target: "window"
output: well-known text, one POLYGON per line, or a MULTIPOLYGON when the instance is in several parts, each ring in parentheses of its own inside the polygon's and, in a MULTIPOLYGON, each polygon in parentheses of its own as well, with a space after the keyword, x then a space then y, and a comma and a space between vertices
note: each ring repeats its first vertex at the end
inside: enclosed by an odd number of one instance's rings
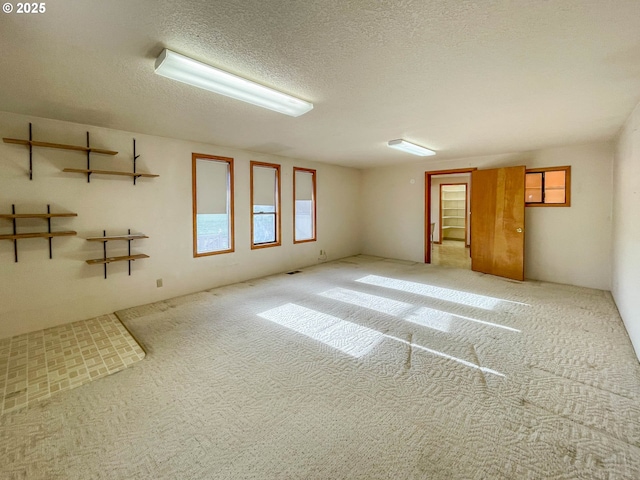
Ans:
POLYGON ((280 218, 280 165, 251 161, 251 197, 252 213, 251 232, 253 249, 281 245, 280 236, 281 225, 280 218))
POLYGON ((294 167, 294 243, 310 242, 316 240, 316 170, 294 167))
POLYGON ((566 207, 570 207, 570 180, 571 166, 556 167, 535 169, 527 169, 525 176, 525 198, 526 206, 566 207))
POLYGON ((233 158, 221 157, 192 153, 193 231, 193 243, 194 257, 234 252, 233 169, 233 158))

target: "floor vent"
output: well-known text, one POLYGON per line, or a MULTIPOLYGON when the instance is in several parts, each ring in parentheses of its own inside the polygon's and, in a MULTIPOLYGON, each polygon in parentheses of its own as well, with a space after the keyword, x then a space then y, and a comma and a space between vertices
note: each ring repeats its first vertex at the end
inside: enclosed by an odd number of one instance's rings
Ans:
POLYGON ((301 272, 300 270, 296 270, 296 271, 287 272, 287 275, 293 275, 298 273, 302 273, 301 272))

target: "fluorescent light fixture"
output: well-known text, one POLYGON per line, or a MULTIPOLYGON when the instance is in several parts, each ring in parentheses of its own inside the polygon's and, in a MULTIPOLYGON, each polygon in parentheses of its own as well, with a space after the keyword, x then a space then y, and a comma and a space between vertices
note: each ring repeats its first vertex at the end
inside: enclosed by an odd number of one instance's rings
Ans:
POLYGON ((436 154, 436 152, 421 146, 412 143, 402 139, 396 139, 388 142, 388 146, 392 148, 416 155, 421 156, 431 156, 436 154))
POLYGON ((313 109, 313 104, 272 89, 219 69, 166 49, 164 49, 155 62, 155 73, 168 78, 249 103, 295 117, 299 116, 313 109))

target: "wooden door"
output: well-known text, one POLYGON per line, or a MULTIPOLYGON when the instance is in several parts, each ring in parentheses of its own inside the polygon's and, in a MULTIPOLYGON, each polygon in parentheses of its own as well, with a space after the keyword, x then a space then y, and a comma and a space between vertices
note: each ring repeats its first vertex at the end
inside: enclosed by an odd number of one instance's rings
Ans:
POLYGON ((524 217, 525 199, 524 195, 525 175, 525 166, 484 170, 475 170, 472 174, 471 209, 471 246, 472 270, 518 280, 524 280, 524 217))

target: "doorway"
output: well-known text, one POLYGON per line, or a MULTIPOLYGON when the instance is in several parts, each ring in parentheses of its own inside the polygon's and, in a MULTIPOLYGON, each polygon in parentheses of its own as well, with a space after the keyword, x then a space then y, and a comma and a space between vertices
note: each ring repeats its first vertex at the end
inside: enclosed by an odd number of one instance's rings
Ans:
POLYGON ((469 196, 471 184, 471 173, 474 169, 427 172, 425 177, 426 201, 425 262, 443 266, 466 269, 471 269, 470 245, 471 241, 470 230, 470 207, 469 196))
MULTIPOLYGON (((432 189, 437 189, 439 181, 444 182, 439 184, 439 200, 438 205, 439 209, 437 218, 434 218, 432 251, 433 255, 431 264, 466 269, 471 269, 471 262, 469 242, 469 206, 468 197, 470 174, 461 174, 438 176, 433 179, 432 189), (435 229, 439 231, 436 239, 435 229), (455 179, 455 183, 447 183, 455 179)), ((434 201, 432 209, 436 206, 434 201)))
POLYGON ((525 166, 516 166, 481 170, 474 168, 425 172, 425 263, 434 263, 436 243, 440 238, 438 223, 443 221, 442 214, 434 211, 438 196, 433 198, 433 184, 447 174, 458 178, 460 174, 471 174, 466 194, 470 200, 467 204, 474 214, 472 223, 471 211, 465 212, 467 224, 467 240, 470 246, 471 270, 521 281, 524 279, 524 216, 525 166))

